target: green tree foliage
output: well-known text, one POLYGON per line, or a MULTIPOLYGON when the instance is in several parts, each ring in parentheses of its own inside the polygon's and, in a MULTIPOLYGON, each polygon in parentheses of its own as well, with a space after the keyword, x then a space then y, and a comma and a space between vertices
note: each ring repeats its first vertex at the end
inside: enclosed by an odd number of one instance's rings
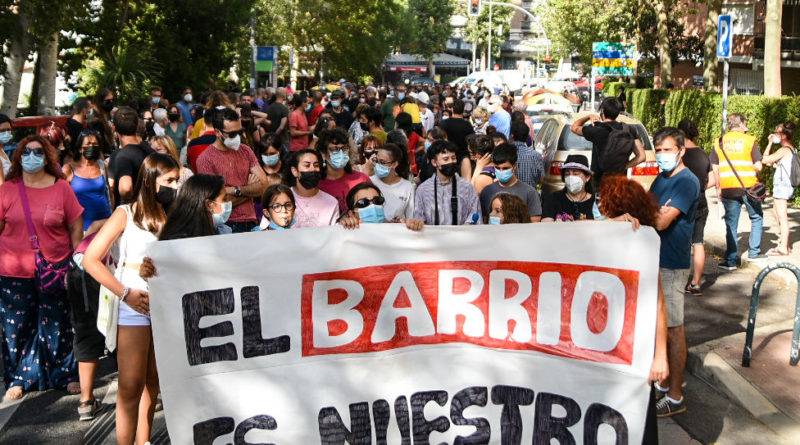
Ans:
MULTIPOLYGON (((509 7, 495 6, 492 9, 491 22, 491 28, 494 33, 492 36, 492 53, 493 57, 499 56, 501 47, 508 37, 510 33, 510 22, 516 11, 509 7), (497 33, 499 27, 502 27, 502 34, 497 33)), ((470 16, 465 29, 466 41, 476 44, 483 55, 488 44, 490 24, 489 5, 482 5, 481 12, 478 16, 470 16)), ((466 15, 466 3, 460 3, 458 11, 466 15)), ((507 0, 498 0, 498 2, 507 3, 511 3, 507 0)))
POLYGON ((422 56, 432 62, 434 54, 445 51, 447 41, 452 34, 452 27, 450 21, 455 11, 455 6, 453 2, 448 0, 408 0, 408 14, 404 24, 409 32, 408 48, 410 53, 422 56))

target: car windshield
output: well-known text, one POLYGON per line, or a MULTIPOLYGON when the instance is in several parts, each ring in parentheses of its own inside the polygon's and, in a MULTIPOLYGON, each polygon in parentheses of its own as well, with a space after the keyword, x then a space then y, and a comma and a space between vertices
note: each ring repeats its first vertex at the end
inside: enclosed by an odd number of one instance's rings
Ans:
POLYGON ((576 134, 571 131, 570 126, 566 125, 562 129, 561 137, 558 140, 558 145, 557 150, 591 150, 593 145, 583 137, 576 134))

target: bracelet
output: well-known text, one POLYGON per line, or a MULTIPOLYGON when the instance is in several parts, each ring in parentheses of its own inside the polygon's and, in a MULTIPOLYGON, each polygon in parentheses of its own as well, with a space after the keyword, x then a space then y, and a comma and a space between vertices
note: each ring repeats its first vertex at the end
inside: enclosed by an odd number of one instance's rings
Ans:
POLYGON ((130 288, 129 287, 125 287, 123 293, 121 297, 121 301, 124 302, 125 302, 130 292, 130 288))

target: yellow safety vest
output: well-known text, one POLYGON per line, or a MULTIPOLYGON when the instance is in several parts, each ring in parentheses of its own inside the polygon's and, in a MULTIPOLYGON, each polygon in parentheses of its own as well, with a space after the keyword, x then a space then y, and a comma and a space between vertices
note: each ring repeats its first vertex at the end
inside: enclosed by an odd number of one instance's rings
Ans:
POLYGON ((728 161, 719 146, 719 138, 714 141, 714 148, 718 157, 719 163, 720 185, 722 189, 742 188, 742 182, 745 187, 750 187, 754 185, 758 182, 757 173, 755 169, 751 154, 756 138, 753 136, 738 132, 730 131, 722 139, 723 146, 730 163, 728 161), (741 180, 741 184, 731 168, 733 167, 741 180))

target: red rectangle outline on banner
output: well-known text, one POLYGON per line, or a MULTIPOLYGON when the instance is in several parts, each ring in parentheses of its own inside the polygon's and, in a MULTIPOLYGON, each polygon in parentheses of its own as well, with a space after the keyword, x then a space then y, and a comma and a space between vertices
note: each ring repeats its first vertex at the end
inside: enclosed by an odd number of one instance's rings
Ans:
MULTIPOLYGON (((535 351, 562 357, 615 364, 632 364, 636 310, 638 302, 639 271, 570 264, 498 261, 446 261, 442 262, 396 264, 303 275, 301 303, 302 327, 302 356, 309 356, 377 352, 417 345, 430 345, 450 343, 467 343, 492 348, 522 351, 535 351), (433 322, 437 326, 439 272, 445 270, 464 270, 477 272, 485 280, 480 295, 471 303, 483 313, 486 325, 482 336, 469 336, 463 332, 465 317, 458 315, 455 334, 436 333, 425 336, 413 336, 408 333, 407 318, 397 318, 395 328, 395 336, 387 341, 372 343, 371 336, 382 301, 393 280, 399 272, 410 271, 433 322), (612 350, 602 351, 580 348, 573 343, 571 332, 571 310, 576 283, 583 272, 602 272, 618 277, 624 287, 624 320, 619 341, 612 350), (313 306, 313 291, 315 282, 327 280, 351 280, 360 284, 364 290, 363 299, 353 307, 363 317, 363 330, 354 340, 340 346, 330 347, 318 347, 314 345, 313 306), (533 332, 530 342, 519 342, 510 338, 500 339, 490 337, 488 331, 489 282, 490 272, 499 270, 520 272, 531 278, 531 296, 520 305, 528 312, 533 332), (538 311, 539 277, 546 272, 559 273, 561 281, 561 326, 558 344, 541 344, 536 342, 536 330, 538 311)), ((594 293, 590 306, 601 310, 587 313, 587 326, 598 319, 592 315, 607 316, 608 302, 604 297, 596 298, 594 293)), ((347 329, 345 321, 333 320, 324 327, 331 336, 347 329)), ((328 294, 328 304, 337 304, 346 297, 346 290, 328 294)), ((464 293, 469 286, 469 280, 453 281, 453 293, 464 293)), ((394 307, 408 307, 410 299, 402 291, 394 307)), ((515 295, 518 285, 510 286, 506 281, 506 295, 515 295)), ((602 320, 598 332, 604 329, 606 322, 602 320)), ((508 332, 513 332, 513 323, 508 332)))

